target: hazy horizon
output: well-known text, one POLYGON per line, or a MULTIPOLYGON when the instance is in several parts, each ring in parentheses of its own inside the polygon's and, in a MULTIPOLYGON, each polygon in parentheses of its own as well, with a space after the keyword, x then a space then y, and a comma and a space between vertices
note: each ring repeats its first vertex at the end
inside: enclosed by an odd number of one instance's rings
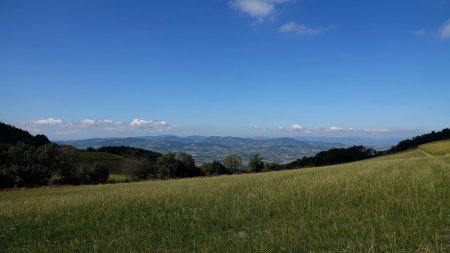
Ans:
POLYGON ((73 141, 93 139, 115 139, 138 138, 165 137, 178 137, 182 138, 201 137, 207 138, 212 137, 229 138, 258 139, 266 139, 289 138, 303 140, 335 139, 337 140, 342 139, 355 139, 382 140, 400 140, 406 138, 410 138, 427 132, 418 132, 417 134, 412 132, 409 135, 403 132, 398 135, 336 135, 331 133, 327 135, 297 135, 261 136, 256 135, 254 136, 246 136, 224 135, 207 135, 195 134, 189 135, 167 134, 132 135, 114 136, 98 136, 83 138, 64 138, 58 139, 50 138, 51 141, 73 141))

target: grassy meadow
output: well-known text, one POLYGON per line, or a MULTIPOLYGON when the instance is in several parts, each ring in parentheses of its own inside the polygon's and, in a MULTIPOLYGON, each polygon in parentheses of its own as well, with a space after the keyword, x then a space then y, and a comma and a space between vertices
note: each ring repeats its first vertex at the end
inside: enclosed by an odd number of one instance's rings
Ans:
POLYGON ((121 180, 126 180, 128 177, 125 170, 130 167, 135 167, 137 162, 131 159, 115 154, 104 152, 95 152, 79 151, 79 156, 82 162, 86 164, 91 166, 94 164, 98 164, 103 165, 108 168, 110 175, 110 180, 120 181, 121 180))
POLYGON ((429 155, 440 156, 450 154, 450 140, 445 140, 447 141, 443 141, 427 144, 426 144, 419 146, 419 149, 429 155))
POLYGON ((0 251, 11 252, 77 252, 81 251, 98 252, 130 252, 134 251, 159 252, 346 252, 450 252, 450 155, 440 155, 442 148, 432 145, 443 145, 449 148, 450 142, 425 145, 416 150, 354 163, 317 168, 266 173, 107 185, 47 188, 6 191, 0 192, 0 251))

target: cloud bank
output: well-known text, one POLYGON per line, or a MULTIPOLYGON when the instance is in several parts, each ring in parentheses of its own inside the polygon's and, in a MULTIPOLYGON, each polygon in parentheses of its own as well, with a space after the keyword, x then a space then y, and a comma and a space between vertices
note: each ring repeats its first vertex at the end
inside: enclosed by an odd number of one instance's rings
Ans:
POLYGON ((80 138, 103 137, 119 136, 124 137, 149 134, 158 134, 173 133, 177 131, 178 127, 162 120, 150 120, 135 118, 128 122, 114 121, 110 119, 95 119, 87 118, 77 122, 66 122, 60 119, 50 118, 26 122, 19 123, 18 126, 29 131, 34 134, 42 133, 55 140, 61 139, 80 138))
MULTIPOLYGON (((48 118, 19 123, 15 125, 21 128, 29 131, 33 134, 44 134, 53 140, 68 140, 94 138, 115 137, 127 137, 151 135, 161 135, 165 134, 186 135, 198 134, 199 135, 230 135, 230 133, 220 128, 211 128, 203 129, 201 125, 196 128, 183 128, 177 125, 171 124, 164 120, 152 120, 140 118, 134 118, 128 121, 116 121, 109 119, 98 119, 88 118, 75 122, 70 122, 52 117, 48 118)), ((256 125, 246 130, 233 129, 241 133, 235 136, 251 137, 255 136, 276 137, 316 136, 341 137, 367 136, 372 137, 395 136, 412 136, 423 132, 417 129, 366 128, 359 128, 343 127, 334 125, 327 127, 308 127, 296 122, 286 126, 268 127, 256 125)))
POLYGON ((34 124, 39 125, 57 125, 62 123, 62 120, 58 119, 55 119, 51 117, 50 117, 46 119, 42 119, 34 121, 33 122, 34 124))
POLYGON ((358 136, 361 137, 365 136, 370 137, 398 136, 410 136, 415 135, 421 133, 421 131, 417 129, 402 129, 380 128, 350 128, 336 126, 324 127, 309 127, 303 126, 299 123, 295 123, 288 127, 284 126, 280 126, 275 128, 268 128, 258 127, 258 129, 254 128, 253 130, 258 130, 253 133, 260 136, 276 137, 279 136, 287 137, 286 136, 296 137, 297 136, 309 136, 316 137, 320 136, 337 137, 354 137, 358 136))

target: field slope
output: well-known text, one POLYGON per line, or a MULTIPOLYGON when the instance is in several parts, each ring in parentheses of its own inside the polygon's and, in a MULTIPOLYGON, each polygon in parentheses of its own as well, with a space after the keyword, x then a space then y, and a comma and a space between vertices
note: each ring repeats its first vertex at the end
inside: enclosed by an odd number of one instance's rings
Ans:
MULTIPOLYGON (((49 188, 0 192, 0 250, 8 252, 50 251, 55 252, 77 251, 124 252, 135 251, 156 252, 325 252, 329 251, 340 252, 448 252, 450 245, 450 155, 435 155, 421 148, 407 152, 354 163, 319 168, 255 174, 109 185, 49 188)), ((426 150, 442 149, 429 145, 426 150)))
POLYGON ((419 149, 426 153, 428 155, 433 155, 437 156, 450 154, 450 140, 445 140, 447 141, 443 141, 427 144, 426 144, 419 146, 419 149))
POLYGON ((96 164, 102 165, 108 168, 110 174, 110 178, 122 179, 126 179, 127 168, 137 167, 138 161, 130 159, 120 155, 104 152, 93 152, 79 151, 79 155, 81 162, 87 166, 92 166, 96 164))

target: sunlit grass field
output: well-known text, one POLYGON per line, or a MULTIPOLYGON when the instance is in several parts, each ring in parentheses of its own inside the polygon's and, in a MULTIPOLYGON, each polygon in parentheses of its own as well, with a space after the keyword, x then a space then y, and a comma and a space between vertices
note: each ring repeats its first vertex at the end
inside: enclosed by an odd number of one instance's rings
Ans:
POLYGON ((446 141, 435 142, 435 143, 422 145, 418 148, 421 150, 431 155, 445 155, 450 154, 450 140, 446 140, 446 141))
POLYGON ((203 178, 92 186, 46 188, 0 192, 0 251, 11 252, 78 252, 82 251, 97 252, 309 252, 450 252, 450 155, 428 156, 419 149, 403 153, 344 165, 288 171, 203 178))

